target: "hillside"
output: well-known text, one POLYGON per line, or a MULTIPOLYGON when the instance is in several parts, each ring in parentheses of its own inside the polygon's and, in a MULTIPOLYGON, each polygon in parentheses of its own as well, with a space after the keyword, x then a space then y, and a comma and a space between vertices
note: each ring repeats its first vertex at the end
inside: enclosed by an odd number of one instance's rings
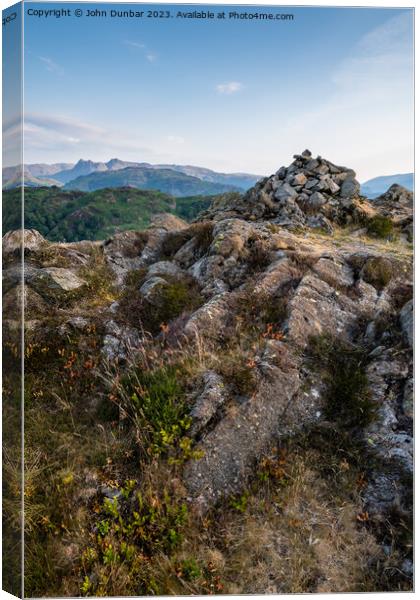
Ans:
POLYGON ((390 186, 394 184, 397 184, 406 188, 412 192, 414 188, 414 173, 407 173, 405 174, 400 174, 376 177, 365 182, 361 186, 361 190, 364 195, 369 198, 374 198, 387 191, 390 186))
MULTIPOLYGON (((25 298, 25 431, 27 516, 25 578, 27 597, 325 593, 413 591, 413 193, 396 185, 371 202, 361 195, 355 171, 305 151, 244 194, 219 195, 192 225, 171 214, 154 215, 148 227, 120 232, 101 241, 51 242, 34 229, 6 232, 3 241, 4 279, 4 419, 19 421, 21 357, 19 353, 21 302, 25 298), (24 289, 20 259, 22 241, 25 249, 24 289)), ((157 201, 176 209, 176 200, 160 193, 109 189, 99 193, 98 203, 107 207, 144 202, 150 207, 157 201)), ((15 498, 20 479, 19 465, 5 462, 5 526, 19 533, 21 504, 15 498)), ((72 203, 93 196, 74 191, 72 203)), ((57 190, 57 211, 68 192, 57 190)))
MULTIPOLYGON (((105 189, 88 193, 77 191, 66 191, 57 187, 49 188, 25 189, 25 228, 35 229, 51 241, 71 241, 103 239, 120 231, 146 228, 154 215, 163 212, 172 213, 188 220, 194 219, 200 211, 208 208, 212 199, 200 197, 175 198, 157 191, 143 191, 132 188, 105 189)), ((5 231, 17 229, 20 223, 20 188, 3 192, 3 227, 5 231)))
POLYGON ((168 168, 188 175, 193 176, 205 181, 230 185, 245 191, 252 187, 262 177, 259 175, 244 173, 223 173, 217 172, 201 167, 186 165, 150 165, 154 168, 168 168))
POLYGON ((125 187, 129 186, 138 189, 158 190, 176 197, 203 195, 213 195, 238 190, 232 186, 202 181, 196 177, 189 176, 169 169, 156 169, 145 167, 130 167, 114 171, 96 172, 73 180, 65 185, 63 189, 75 189, 85 191, 92 191, 103 188, 125 187))

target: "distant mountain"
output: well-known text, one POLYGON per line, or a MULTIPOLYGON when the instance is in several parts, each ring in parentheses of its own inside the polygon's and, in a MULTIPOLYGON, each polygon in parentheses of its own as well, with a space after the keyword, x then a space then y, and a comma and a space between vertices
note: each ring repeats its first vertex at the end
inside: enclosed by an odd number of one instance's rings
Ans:
MULTIPOLYGON (((23 179, 25 187, 36 187, 60 185, 60 183, 53 179, 49 178, 43 178, 43 179, 36 177, 29 172, 25 170, 23 179)), ((3 190, 21 187, 22 183, 22 175, 20 171, 16 168, 16 172, 12 175, 5 181, 3 181, 3 190)))
MULTIPOLYGON (((105 163, 80 159, 76 164, 68 163, 58 163, 50 165, 41 163, 25 165, 25 171, 32 176, 41 179, 41 182, 31 181, 30 186, 43 185, 64 185, 80 177, 96 173, 112 172, 128 168, 148 168, 157 170, 168 169, 191 176, 210 183, 222 184, 226 186, 232 186, 236 189, 246 190, 253 186, 262 177, 258 175, 245 173, 219 173, 206 168, 191 165, 159 164, 154 165, 146 162, 130 162, 114 158, 105 163)), ((19 187, 20 183, 17 175, 19 171, 19 167, 5 167, 3 171, 3 188, 19 187)))
MULTIPOLYGON (((72 167, 72 163, 58 163, 49 165, 42 163, 25 165, 25 185, 28 186, 35 187, 44 185, 59 185, 60 183, 52 177, 55 173, 72 167)), ((4 167, 2 171, 3 185, 3 189, 21 186, 21 166, 12 166, 10 167, 4 167)))
POLYGON ((73 168, 73 163, 56 163, 52 164, 40 163, 33 164, 25 165, 25 170, 29 172, 36 177, 50 177, 61 171, 73 168))
MULTIPOLYGON (((147 191, 130 188, 104 189, 87 193, 79 191, 68 191, 52 187, 26 189, 25 195, 25 228, 35 229, 51 241, 71 241, 105 239, 118 231, 143 229, 149 225, 152 217, 160 212, 169 212, 187 220, 192 220, 203 210, 208 209, 213 197, 195 197, 175 198, 167 194, 155 191, 147 191)), ((20 189, 13 189, 3 192, 3 231, 9 231, 20 228, 21 219, 20 189)))
POLYGON ((385 176, 380 176, 367 181, 361 185, 361 193, 369 198, 374 198, 387 191, 392 184, 396 183, 412 191, 414 188, 414 173, 407 173, 405 174, 400 174, 385 176))
POLYGON ((161 164, 163 165, 150 165, 154 168, 168 168, 188 175, 193 176, 205 181, 230 185, 243 190, 247 190, 256 184, 256 182, 263 177, 260 175, 241 173, 233 173, 227 174, 213 171, 207 168, 185 165, 161 164))
POLYGON ((171 169, 162 169, 147 167, 129 167, 115 171, 95 172, 85 176, 79 177, 67 183, 64 187, 70 190, 93 191, 104 188, 132 187, 137 189, 158 190, 176 197, 201 195, 206 196, 219 194, 231 191, 240 191, 240 187, 206 181, 171 169))
POLYGON ((90 160, 86 160, 80 159, 72 168, 63 170, 55 174, 53 178, 64 184, 65 184, 79 177, 91 174, 97 172, 103 172, 108 170, 106 164, 101 162, 94 162, 90 160))

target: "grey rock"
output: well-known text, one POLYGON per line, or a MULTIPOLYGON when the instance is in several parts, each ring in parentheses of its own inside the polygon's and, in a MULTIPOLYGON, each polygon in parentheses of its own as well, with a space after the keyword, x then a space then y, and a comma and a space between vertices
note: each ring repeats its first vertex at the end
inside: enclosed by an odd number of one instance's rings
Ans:
POLYGON ((86 284, 86 282, 75 274, 75 273, 68 269, 53 267, 49 267, 40 270, 38 281, 42 280, 48 288, 55 289, 66 292, 77 290, 86 284))
POLYGON ((173 262, 169 261, 160 261, 153 264, 149 267, 148 272, 148 277, 159 276, 169 276, 173 277, 182 276, 183 272, 181 268, 177 266, 177 264, 173 262))
POLYGON ((346 198, 351 197, 358 196, 360 192, 360 185, 352 175, 348 175, 344 180, 341 186, 341 191, 340 193, 341 197, 346 198))
POLYGON ((190 432, 193 437, 202 430, 216 414, 218 409, 223 405, 227 397, 227 394, 224 382, 221 376, 214 371, 206 371, 202 376, 202 382, 203 388, 197 397, 191 411, 191 415, 193 422, 190 432))
POLYGON ((312 209, 316 209, 322 207, 327 201, 326 197, 322 194, 320 192, 316 191, 309 197, 309 205, 310 205, 312 209))
POLYGON ((18 230, 10 231, 3 236, 2 245, 3 254, 5 255, 20 253, 24 246, 25 251, 38 252, 51 244, 35 229, 26 229, 22 230, 18 230))
POLYGON ((413 377, 407 380, 404 388, 402 408, 405 415, 410 418, 413 418, 414 414, 414 386, 413 377))
POLYGON ((161 288, 169 285, 167 281, 161 277, 157 276, 153 276, 146 280, 142 285, 139 290, 143 297, 148 301, 152 301, 154 296, 158 293, 161 288))
POLYGON ((290 184, 286 183, 284 183, 276 190, 275 195, 274 195, 277 200, 282 202, 286 202, 290 200, 294 200, 297 196, 298 195, 296 191, 290 184))
POLYGON ((412 349, 413 345, 413 301, 411 300, 405 304, 400 313, 400 322, 403 333, 406 340, 408 344, 412 349))

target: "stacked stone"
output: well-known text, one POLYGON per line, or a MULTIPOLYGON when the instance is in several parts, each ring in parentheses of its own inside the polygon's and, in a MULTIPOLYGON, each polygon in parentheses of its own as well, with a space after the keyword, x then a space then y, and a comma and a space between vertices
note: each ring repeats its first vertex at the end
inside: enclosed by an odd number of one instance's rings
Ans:
POLYGON ((360 186, 355 177, 355 172, 348 168, 335 165, 319 156, 314 158, 309 150, 305 150, 301 155, 294 155, 294 162, 288 167, 282 167, 273 175, 260 181, 247 195, 248 202, 265 205, 264 216, 275 217, 274 221, 285 226, 297 226, 322 227, 328 230, 332 229, 331 221, 336 221, 342 208, 350 208, 353 202, 359 199, 360 186))

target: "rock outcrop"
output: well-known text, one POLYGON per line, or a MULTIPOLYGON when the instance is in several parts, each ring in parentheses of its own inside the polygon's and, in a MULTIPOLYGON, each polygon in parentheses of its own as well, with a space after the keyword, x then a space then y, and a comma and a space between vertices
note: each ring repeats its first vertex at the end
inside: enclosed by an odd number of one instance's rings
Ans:
POLYGON ((293 163, 288 167, 282 167, 273 175, 260 181, 238 201, 235 195, 222 199, 205 214, 218 219, 228 216, 238 215, 253 220, 269 220, 285 227, 293 228, 307 226, 313 228, 319 228, 331 232, 334 222, 343 225, 353 221, 361 221, 372 213, 371 206, 360 197, 360 187, 353 170, 335 165, 319 156, 314 158, 309 150, 305 150, 301 155, 295 155, 293 163))
MULTIPOLYGON (((326 420, 325 386, 315 365, 306 359, 314 339, 331 339, 363 349, 366 380, 377 418, 354 433, 376 457, 378 467, 367 474, 368 483, 364 492, 368 513, 381 519, 398 504, 404 503, 412 470, 412 262, 411 249, 403 235, 386 247, 366 236, 365 222, 375 216, 390 218, 403 233, 412 223, 412 195, 396 185, 376 200, 368 201, 361 196, 355 172, 304 151, 286 168, 261 181, 245 195, 228 194, 216 200, 197 223, 189 225, 171 216, 159 216, 146 232, 123 232, 101 244, 51 244, 35 232, 25 232, 25 251, 29 251, 24 278, 26 290, 40 298, 28 305, 28 319, 42 322, 46 303, 59 303, 59 317, 82 331, 92 319, 102 322, 102 352, 107 361, 125 361, 131 350, 141 350, 147 339, 176 340, 176 347, 198 356, 208 347, 213 362, 205 367, 191 396, 191 442, 201 455, 185 464, 184 481, 190 502, 203 512, 225 497, 239 492, 264 451, 275 441, 287 439, 326 420), (111 273, 119 293, 97 312, 84 301, 69 303, 74 294, 93 287, 85 267, 95 261, 111 273), (167 312, 160 331, 145 331, 140 315, 137 326, 131 296, 138 298, 139 306, 160 307, 160 299, 164 294, 180 310, 167 312), (247 386, 225 373, 234 339, 237 370, 253 381, 247 386), (354 237, 328 235, 343 227, 353 227, 354 237), (244 350, 240 343, 245 334, 252 340, 244 350)), ((10 263, 5 271, 6 293, 20 284, 19 267, 10 263)), ((6 258, 15 255, 21 239, 14 231, 4 237, 6 258)))

